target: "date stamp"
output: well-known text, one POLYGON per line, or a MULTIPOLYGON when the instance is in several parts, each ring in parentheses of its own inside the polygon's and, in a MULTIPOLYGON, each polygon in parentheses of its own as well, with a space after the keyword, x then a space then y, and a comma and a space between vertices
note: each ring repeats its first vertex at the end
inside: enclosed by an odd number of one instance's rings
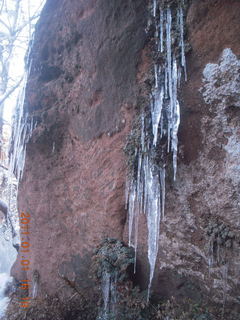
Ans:
MULTIPOLYGON (((20 261, 22 271, 28 271, 30 268, 30 262, 29 258, 30 248, 30 242, 29 238, 30 232, 30 225, 31 217, 29 213, 25 212, 27 213, 21 212, 20 217, 20 228, 21 242, 20 249, 19 253, 21 258, 20 261)), ((21 280, 20 286, 21 290, 25 290, 27 292, 27 296, 22 297, 20 300, 20 307, 24 308, 28 308, 30 305, 31 298, 29 296, 31 281, 28 279, 23 279, 25 280, 21 280)))

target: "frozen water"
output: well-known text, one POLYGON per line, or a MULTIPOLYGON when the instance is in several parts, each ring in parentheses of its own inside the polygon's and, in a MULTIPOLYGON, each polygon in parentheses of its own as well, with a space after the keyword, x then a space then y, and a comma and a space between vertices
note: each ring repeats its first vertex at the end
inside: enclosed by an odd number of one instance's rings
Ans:
POLYGON ((156 14, 157 2, 156 0, 153 0, 153 16, 156 17, 156 14))
POLYGON ((160 14, 160 37, 159 48, 160 52, 163 52, 164 47, 163 46, 163 41, 164 25, 163 26, 164 18, 163 12, 161 9, 160 14))
POLYGON ((165 9, 160 9, 159 21, 157 15, 159 11, 155 0, 153 3, 153 14, 155 18, 157 34, 159 38, 157 42, 157 50, 162 53, 163 61, 155 63, 154 68, 154 74, 155 80, 150 97, 150 103, 151 119, 149 120, 144 118, 144 113, 141 114, 141 132, 140 145, 135 152, 137 167, 131 172, 126 191, 126 204, 128 204, 129 230, 129 245, 133 246, 135 250, 135 265, 136 260, 138 241, 138 227, 139 217, 141 213, 145 214, 147 219, 148 233, 148 258, 150 269, 148 292, 148 298, 152 282, 158 253, 161 220, 164 218, 165 210, 165 204, 166 186, 165 188, 166 163, 156 164, 155 157, 160 147, 165 148, 164 153, 171 151, 173 159, 174 180, 176 179, 177 167, 178 137, 178 132, 180 121, 180 108, 178 98, 178 88, 180 84, 183 69, 186 78, 186 66, 184 40, 184 34, 183 11, 181 6, 173 12, 169 6, 165 9), (176 47, 173 48, 173 36, 174 18, 178 22, 179 46, 178 50, 180 54, 179 64, 176 55, 176 47), (163 138, 167 141, 167 148, 161 146, 163 138), (151 136, 148 131, 149 124, 152 128, 151 136))
POLYGON ((180 5, 179 12, 179 16, 180 30, 181 40, 180 38, 181 52, 181 64, 184 69, 185 81, 187 80, 186 62, 185 53, 184 35, 184 31, 183 14, 183 10, 181 6, 180 5))
POLYGON ((116 313, 116 308, 115 310, 117 299, 117 275, 115 274, 110 274, 109 272, 105 271, 102 275, 102 284, 103 304, 103 309, 98 316, 97 320, 111 320, 116 313))

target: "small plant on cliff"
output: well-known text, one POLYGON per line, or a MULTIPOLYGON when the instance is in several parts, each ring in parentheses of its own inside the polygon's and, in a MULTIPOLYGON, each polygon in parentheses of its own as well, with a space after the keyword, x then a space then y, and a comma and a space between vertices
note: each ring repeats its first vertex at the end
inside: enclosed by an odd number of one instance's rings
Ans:
POLYGON ((93 257, 92 269, 93 277, 98 285, 102 288, 102 295, 100 300, 102 300, 102 307, 99 313, 98 319, 111 320, 109 319, 120 320, 135 320, 143 319, 141 315, 142 310, 147 307, 146 300, 146 293, 141 291, 136 287, 134 287, 132 282, 130 279, 130 270, 134 262, 134 253, 133 249, 128 247, 121 241, 114 239, 105 239, 97 248, 93 257))
POLYGON ((94 277, 97 281, 102 279, 103 274, 106 272, 112 274, 117 274, 117 281, 121 282, 128 277, 127 271, 128 267, 134 263, 134 254, 133 249, 128 247, 124 245, 124 243, 118 240, 114 239, 109 239, 109 238, 102 241, 102 243, 98 246, 92 259, 92 273, 94 277))

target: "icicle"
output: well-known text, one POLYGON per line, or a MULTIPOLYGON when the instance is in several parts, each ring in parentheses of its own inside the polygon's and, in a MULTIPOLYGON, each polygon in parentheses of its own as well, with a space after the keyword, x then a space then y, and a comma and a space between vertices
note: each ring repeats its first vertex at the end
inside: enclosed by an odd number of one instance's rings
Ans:
POLYGON ((33 273, 33 277, 32 281, 33 285, 32 296, 33 299, 37 299, 36 298, 38 294, 39 284, 40 275, 38 271, 36 270, 34 270, 33 273))
POLYGON ((135 235, 134 242, 134 275, 136 272, 136 268, 137 256, 138 240, 138 232, 139 216, 139 208, 136 209, 135 224, 135 230, 134 237, 135 235))
POLYGON ((117 277, 116 273, 112 276, 111 280, 110 291, 110 299, 111 297, 110 304, 110 308, 111 316, 116 314, 116 310, 115 309, 117 301, 117 277))
POLYGON ((115 305, 116 307, 117 299, 117 276, 115 272, 113 275, 106 271, 104 271, 102 275, 102 285, 103 305, 103 310, 102 310, 97 318, 99 320, 108 320, 112 319, 112 316, 116 314, 115 305))
POLYGON ((160 138, 162 139, 164 133, 163 122, 163 116, 161 117, 160 130, 160 138))
POLYGON ((135 210, 135 206, 136 192, 135 181, 133 180, 130 187, 129 202, 129 246, 133 246, 132 243, 132 233, 134 220, 135 210))
POLYGON ((183 11, 181 5, 179 9, 179 14, 180 30, 180 34, 181 40, 180 38, 181 50, 181 64, 184 69, 185 81, 187 81, 187 77, 186 64, 185 52, 184 37, 184 30, 183 15, 183 11))
POLYGON ((156 17, 156 14, 157 4, 156 0, 153 0, 153 16, 156 17))
POLYGON ((162 52, 163 52, 164 49, 163 44, 163 33, 164 33, 163 29, 163 25, 164 17, 163 12, 164 11, 160 10, 160 36, 159 47, 159 51, 162 52))
MULTIPOLYGON (((175 56, 176 48, 172 46, 172 29, 175 25, 175 18, 172 19, 172 12, 169 5, 165 10, 160 9, 159 24, 158 26, 155 18, 155 35, 159 37, 156 41, 157 45, 157 50, 163 53, 161 64, 156 62, 154 66, 154 75, 155 79, 154 86, 150 95, 150 117, 145 119, 143 112, 141 115, 141 134, 138 148, 135 153, 137 160, 137 167, 132 170, 126 192, 126 198, 128 202, 129 232, 129 245, 133 246, 135 250, 135 261, 134 268, 136 268, 136 261, 138 241, 138 228, 139 216, 142 212, 147 216, 148 236, 148 258, 150 269, 148 292, 149 297, 157 258, 159 241, 161 220, 164 218, 165 210, 165 200, 166 192, 165 179, 166 171, 164 162, 160 168, 157 164, 155 156, 159 151, 160 145, 162 149, 163 160, 165 156, 165 152, 172 152, 173 162, 174 180, 176 179, 177 167, 178 137, 178 132, 180 121, 180 110, 177 91, 180 84, 182 68, 186 72, 185 50, 184 46, 183 11, 180 6, 177 11, 177 32, 180 36, 178 52, 181 52, 181 60, 178 64, 175 56), (152 131, 152 136, 147 132, 149 126, 152 131), (167 148, 164 144, 166 140, 161 138, 167 138, 167 148)), ((156 19, 157 12, 157 1, 153 0, 153 14, 156 19)), ((173 11, 175 15, 175 9, 173 11)))
MULTIPOLYGON (((22 88, 19 95, 15 109, 15 114, 17 115, 14 126, 13 133, 13 151, 10 157, 9 174, 9 181, 11 181, 11 177, 16 173, 17 184, 18 184, 23 174, 25 162, 26 150, 26 145, 30 138, 32 134, 32 132, 35 127, 33 127, 33 118, 29 124, 28 118, 28 114, 24 112, 24 103, 26 88, 27 80, 32 68, 32 61, 30 58, 31 49, 31 45, 34 41, 34 34, 30 40, 29 38, 29 47, 27 61, 28 70, 25 71, 22 88)), ((10 185, 10 190, 12 189, 12 185, 10 185)), ((10 197, 13 192, 10 191, 10 197)), ((10 198, 9 201, 10 204, 10 198)))
POLYGON ((148 257, 150 268, 150 273, 148 291, 148 297, 149 299, 151 285, 154 273, 157 255, 158 252, 159 232, 161 217, 161 212, 160 189, 160 185, 159 176, 153 172, 153 165, 151 164, 148 168, 148 174, 147 193, 148 197, 147 206, 147 214, 148 236, 148 257))
POLYGON ((145 134, 144 129, 145 131, 144 120, 144 115, 142 111, 141 118, 141 144, 142 152, 144 152, 145 148, 145 134))
POLYGON ((171 36, 171 26, 172 22, 171 11, 169 7, 167 10, 167 19, 166 32, 167 52, 167 61, 168 81, 168 93, 170 101, 168 113, 168 153, 170 150, 170 141, 172 117, 173 110, 172 91, 172 55, 171 36))
POLYGON ((214 261, 214 247, 213 249, 214 243, 214 238, 215 237, 211 236, 208 244, 208 260, 209 276, 210 276, 212 265, 213 267, 214 261))
POLYGON ((166 28, 167 36, 166 40, 167 42, 167 62, 168 80, 168 90, 170 101, 171 113, 172 111, 172 51, 171 28, 172 20, 171 11, 169 7, 167 10, 167 23, 166 28))
POLYGON ((171 146, 173 154, 173 162, 174 176, 174 180, 176 180, 177 165, 177 161, 178 141, 178 130, 180 122, 180 109, 179 104, 177 98, 177 63, 175 58, 174 56, 173 65, 173 69, 172 73, 173 81, 173 107, 172 126, 171 124, 172 129, 171 146))
POLYGON ((155 94, 154 104, 154 108, 152 116, 152 120, 153 134, 154 138, 153 141, 153 145, 156 146, 157 142, 158 135, 158 131, 159 123, 161 118, 163 101, 164 92, 162 91, 164 90, 162 86, 160 93, 158 90, 155 94))
POLYGON ((155 88, 158 88, 158 67, 155 63, 154 67, 155 79, 155 88))
POLYGON ((147 191, 148 177, 148 167, 149 165, 148 160, 148 156, 146 153, 144 156, 143 173, 144 171, 144 201, 143 212, 146 213, 147 207, 147 199, 148 195, 147 191))
POLYGON ((130 187, 130 180, 128 176, 127 176, 126 180, 125 195, 125 210, 129 209, 128 208, 129 199, 130 187))
POLYGON ((137 179, 137 187, 136 185, 137 193, 137 200, 139 204, 141 201, 141 179, 142 163, 142 156, 140 152, 138 154, 138 162, 137 179))
POLYGON ((32 298, 35 299, 37 295, 38 286, 39 285, 35 282, 34 281, 33 288, 32 298))
POLYGON ((174 114, 173 125, 172 138, 172 142, 173 160, 174 178, 174 180, 176 180, 177 164, 177 160, 178 142, 178 138, 177 133, 178 135, 178 129, 180 122, 180 109, 178 101, 177 100, 176 107, 174 114))
POLYGON ((224 266, 223 264, 222 271, 223 288, 223 302, 222 315, 222 319, 223 319, 225 311, 225 307, 227 294, 227 290, 228 274, 228 264, 227 262, 224 266))
POLYGON ((111 277, 109 273, 108 272, 104 272, 102 276, 102 285, 103 301, 104 303, 103 308, 104 314, 103 312, 104 319, 108 319, 106 318, 107 316, 109 307, 110 295, 110 285, 111 277))
POLYGON ((55 142, 53 142, 52 149, 52 153, 56 152, 55 151, 55 142))
POLYGON ((179 89, 180 87, 182 75, 182 69, 180 66, 178 69, 178 82, 177 80, 178 84, 177 86, 178 86, 179 89))
POLYGON ((30 129, 29 135, 31 138, 33 130, 34 127, 33 116, 31 120, 30 129))
POLYGON ((165 168, 162 168, 160 171, 160 176, 161 190, 161 194, 162 210, 162 217, 164 220, 165 210, 165 168))

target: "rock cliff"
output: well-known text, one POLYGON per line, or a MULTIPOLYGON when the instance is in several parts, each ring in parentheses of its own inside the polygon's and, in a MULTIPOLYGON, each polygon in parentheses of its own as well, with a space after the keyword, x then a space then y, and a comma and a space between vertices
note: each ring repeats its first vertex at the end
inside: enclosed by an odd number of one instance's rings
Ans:
MULTIPOLYGON (((93 251, 105 237, 116 238, 128 242, 127 227, 127 213, 124 199, 127 164, 124 147, 139 105, 148 100, 146 86, 151 75, 153 64, 149 43, 150 37, 146 32, 150 7, 148 1, 92 0, 86 1, 48 0, 37 27, 31 55, 32 63, 26 94, 25 109, 37 124, 27 148, 25 171, 19 190, 19 210, 31 213, 30 234, 30 270, 24 275, 20 269, 20 255, 12 270, 12 274, 19 280, 25 277, 31 279, 36 269, 40 276, 39 295, 59 296, 62 301, 73 293, 64 279, 75 283, 78 290, 89 292, 94 283, 88 277, 93 251)), ((180 92, 181 120, 179 135, 179 147, 177 180, 173 182, 170 175, 166 182, 166 213, 162 225, 153 288, 154 295, 166 299, 174 296, 178 299, 187 297, 239 308, 240 241, 239 235, 240 221, 240 129, 239 125, 240 105, 240 40, 240 2, 236 0, 190 1, 186 19, 187 39, 191 49, 187 54, 187 65, 188 81, 182 83, 180 92)), ((146 218, 143 214, 140 218, 136 281, 143 289, 147 287, 148 277, 146 218)))

